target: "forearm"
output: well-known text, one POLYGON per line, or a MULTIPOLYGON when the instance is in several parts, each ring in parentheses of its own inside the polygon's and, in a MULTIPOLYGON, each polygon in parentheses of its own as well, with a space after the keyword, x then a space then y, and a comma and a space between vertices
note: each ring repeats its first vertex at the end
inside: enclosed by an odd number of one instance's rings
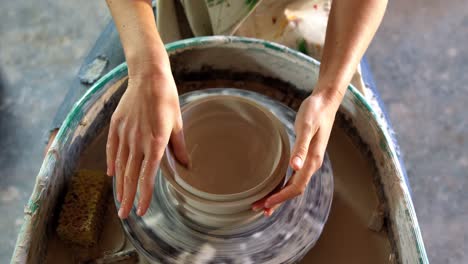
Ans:
POLYGON ((383 17, 387 3, 387 0, 335 0, 333 2, 328 23, 317 88, 313 94, 320 94, 324 96, 337 104, 341 103, 343 97, 348 85, 352 78, 363 55, 370 43, 383 17))
POLYGON ((129 76, 152 74, 162 73, 170 69, 169 60, 162 41, 160 37, 156 26, 155 19, 152 8, 151 0, 106 0, 119 33, 129 70, 129 76))

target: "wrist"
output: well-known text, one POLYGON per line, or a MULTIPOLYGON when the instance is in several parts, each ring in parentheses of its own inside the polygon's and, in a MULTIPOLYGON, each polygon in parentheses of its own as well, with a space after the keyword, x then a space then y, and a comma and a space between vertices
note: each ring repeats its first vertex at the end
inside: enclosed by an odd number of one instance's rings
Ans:
POLYGON ((174 85, 168 85, 175 83, 173 78, 169 60, 166 52, 162 53, 163 54, 146 50, 141 50, 133 56, 126 56, 127 60, 129 81, 129 87, 134 90, 137 90, 147 96, 151 97, 156 96, 160 96, 170 89, 174 89, 174 85))
POLYGON ((163 74, 170 70, 170 62, 166 51, 164 45, 157 35, 157 33, 152 30, 145 30, 138 33, 141 33, 133 37, 131 42, 127 41, 123 42, 125 56, 129 70, 129 76, 142 75, 163 74))
POLYGON ((347 86, 339 85, 327 80, 319 80, 316 85, 312 93, 313 96, 316 96, 321 98, 326 104, 326 105, 331 107, 335 109, 335 111, 338 109, 343 99, 347 86))
POLYGON ((126 59, 128 67, 128 73, 130 78, 145 78, 152 77, 165 76, 171 73, 171 69, 169 59, 166 52, 157 51, 150 49, 143 48, 134 52, 126 52, 126 59))

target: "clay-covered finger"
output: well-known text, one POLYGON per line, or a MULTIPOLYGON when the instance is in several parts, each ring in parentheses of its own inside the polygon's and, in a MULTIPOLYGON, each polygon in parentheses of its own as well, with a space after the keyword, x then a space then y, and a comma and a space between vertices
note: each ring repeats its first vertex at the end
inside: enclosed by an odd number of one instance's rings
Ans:
POLYGON ((271 208, 286 201, 295 197, 302 194, 305 190, 310 179, 315 172, 321 165, 323 160, 323 156, 322 149, 324 149, 323 144, 321 140, 323 136, 317 131, 309 146, 308 152, 303 165, 301 169, 295 172, 289 181, 286 187, 281 190, 277 193, 268 198, 265 204, 265 208, 271 208))
POLYGON ((133 201, 134 201, 137 188, 140 169, 142 162, 142 156, 141 151, 135 150, 130 153, 127 163, 124 175, 124 186, 122 200, 119 211, 119 217, 123 219, 128 216, 133 206, 133 201))
POLYGON ((153 193, 156 175, 157 168, 159 163, 154 160, 152 161, 144 159, 143 163, 142 170, 140 174, 139 185, 140 195, 137 208, 137 215, 142 216, 146 213, 150 204, 153 193))
POLYGON ((271 208, 286 201, 295 197, 302 194, 305 190, 312 176, 321 166, 323 161, 324 149, 324 143, 326 147, 326 143, 322 141, 322 135, 318 132, 313 139, 309 147, 309 151, 307 155, 306 159, 302 168, 293 175, 289 181, 287 186, 279 192, 271 196, 265 203, 265 208, 271 208))
POLYGON ((120 138, 119 136, 120 140, 119 139, 120 143, 118 148, 117 155, 115 163, 116 169, 115 173, 116 177, 116 185, 117 199, 120 203, 122 200, 124 185, 124 176, 126 164, 127 164, 129 149, 126 141, 125 138, 120 138))
MULTIPOLYGON (((251 208, 252 208, 253 211, 258 211, 266 208, 265 204, 268 199, 272 196, 277 193, 282 189, 280 188, 282 187, 278 186, 276 188, 264 197, 261 199, 253 203, 251 208)), ((289 181, 288 183, 289 185, 291 181, 289 181)))
POLYGON ((251 207, 253 211, 258 211, 264 208, 265 208, 265 203, 268 198, 269 198, 268 194, 267 196, 258 201, 257 201, 251 205, 253 206, 251 207))
POLYGON ((275 206, 295 197, 303 193, 305 189, 303 185, 298 183, 297 173, 291 177, 291 178, 286 187, 285 187, 281 190, 268 198, 265 203, 265 208, 272 208, 275 206))
POLYGON ((154 154, 147 155, 143 161, 141 168, 139 183, 140 196, 138 201, 137 214, 141 216, 145 214, 150 204, 153 193, 155 181, 156 174, 160 161, 162 154, 156 153, 152 153, 154 154))
POLYGON ((264 215, 268 217, 272 215, 280 205, 281 204, 278 204, 276 205, 272 208, 266 208, 264 211, 264 215))
POLYGON ((306 160, 302 169, 298 173, 298 177, 307 183, 313 175, 322 165, 325 151, 328 141, 328 139, 324 133, 324 129, 319 129, 312 140, 309 147, 309 151, 307 155, 306 160))
POLYGON ((109 129, 107 142, 106 147, 106 155, 107 171, 107 175, 112 176, 116 175, 115 174, 115 164, 119 143, 119 142, 117 130, 117 125, 115 125, 115 122, 111 122, 110 128, 109 129))
POLYGON ((314 137, 309 148, 309 153, 308 153, 303 167, 293 175, 289 181, 287 186, 277 193, 268 198, 265 204, 265 208, 271 208, 286 201, 304 193, 305 189, 306 189, 310 179, 315 172, 322 164, 323 158, 323 153, 321 153, 322 146, 319 145, 319 141, 315 141, 318 137, 314 137))

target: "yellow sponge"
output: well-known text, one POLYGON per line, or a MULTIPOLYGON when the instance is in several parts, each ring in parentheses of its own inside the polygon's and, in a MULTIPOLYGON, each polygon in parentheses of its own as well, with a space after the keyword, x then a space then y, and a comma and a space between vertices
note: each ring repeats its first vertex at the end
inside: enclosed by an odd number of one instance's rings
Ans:
POLYGON ((57 230, 58 236, 64 241, 73 244, 85 247, 89 247, 93 246, 98 242, 99 230, 101 230, 108 193, 110 189, 110 178, 103 173, 99 171, 81 170, 72 177, 72 182, 66 195, 60 214, 57 230))

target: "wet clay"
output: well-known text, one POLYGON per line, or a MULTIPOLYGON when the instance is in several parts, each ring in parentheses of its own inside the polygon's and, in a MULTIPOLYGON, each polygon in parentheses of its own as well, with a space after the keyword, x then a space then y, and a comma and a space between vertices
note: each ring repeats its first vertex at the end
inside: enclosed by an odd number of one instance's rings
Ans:
MULTIPOLYGON (((301 263, 305 264, 312 263, 373 263, 389 263, 390 245, 385 231, 377 233, 368 229, 368 224, 373 211, 378 207, 379 202, 373 182, 372 170, 368 162, 339 126, 334 126, 330 140, 328 150, 333 166, 335 185, 335 191, 330 215, 323 232, 316 245, 304 258, 301 263)), ((105 169, 105 147, 107 132, 105 130, 85 152, 80 163, 80 168, 87 169, 105 169)), ((71 258, 71 252, 54 236, 49 242, 49 255, 47 263, 67 263, 71 258)), ((120 225, 114 225, 114 228, 121 228, 120 225)))
POLYGON ((190 186, 203 192, 214 194, 233 194, 243 192, 251 189, 270 177, 280 162, 281 154, 282 143, 278 129, 278 121, 275 122, 273 115, 269 114, 265 110, 241 98, 233 96, 215 96, 190 103, 181 109, 184 122, 184 131, 187 149, 189 153, 191 161, 189 170, 175 162, 176 172, 190 186))
POLYGON ((378 233, 370 230, 368 226, 373 212, 378 208, 379 202, 373 182, 372 169, 368 162, 339 126, 335 125, 330 138, 328 149, 333 168, 335 185, 335 189, 331 211, 323 232, 317 243, 304 258, 300 263, 357 263, 361 264, 388 263, 391 249, 388 237, 384 231, 378 233))
MULTIPOLYGON (((373 181, 372 166, 338 124, 333 129, 329 142, 328 150, 332 163, 334 173, 335 191, 330 215, 320 238, 317 243, 304 258, 301 262, 305 264, 310 263, 389 263, 389 257, 391 249, 388 237, 385 231, 377 232, 371 231, 368 227, 372 214, 378 206, 379 202, 373 181)), ((80 162, 80 168, 87 169, 100 169, 105 171, 105 145, 108 131, 104 131, 84 153, 80 162)), ((72 258, 70 250, 54 236, 48 242, 47 263, 69 263, 72 258)), ((222 83, 212 82, 211 87, 229 87, 248 86, 260 92, 269 88, 259 83, 232 85, 237 82, 228 82, 222 83)), ((287 101, 289 106, 297 110, 299 106, 298 100, 290 99, 285 95, 270 88, 270 97, 283 101, 287 101)), ((198 84, 194 83, 192 87, 188 86, 182 89, 190 90, 196 89, 198 84)), ((120 224, 111 228, 121 228, 120 224)))
MULTIPOLYGON (((328 152, 330 156, 334 173, 335 189, 331 211, 323 232, 317 243, 304 258, 302 263, 390 263, 389 258, 391 251, 390 241, 385 231, 377 233, 369 229, 368 225, 372 215, 379 205, 379 201, 376 190, 370 162, 362 153, 339 125, 335 125, 328 144, 328 152)), ((183 74, 178 78, 185 80, 178 85, 180 93, 206 88, 225 87, 232 87, 250 90, 266 95, 271 98, 282 102, 297 111, 301 103, 300 97, 307 96, 291 93, 294 89, 281 90, 281 86, 288 87, 287 83, 278 84, 278 80, 263 79, 260 81, 256 81, 257 76, 253 76, 242 74, 232 76, 232 79, 212 79, 217 73, 207 72, 205 77, 195 74, 183 74), (253 81, 236 81, 249 79, 253 81)), ((230 72, 220 72, 220 76, 229 76, 230 72)))
POLYGON ((106 163, 106 146, 108 134, 108 127, 106 127, 91 143, 83 152, 78 163, 78 169, 96 170, 105 172, 107 168, 106 163))

